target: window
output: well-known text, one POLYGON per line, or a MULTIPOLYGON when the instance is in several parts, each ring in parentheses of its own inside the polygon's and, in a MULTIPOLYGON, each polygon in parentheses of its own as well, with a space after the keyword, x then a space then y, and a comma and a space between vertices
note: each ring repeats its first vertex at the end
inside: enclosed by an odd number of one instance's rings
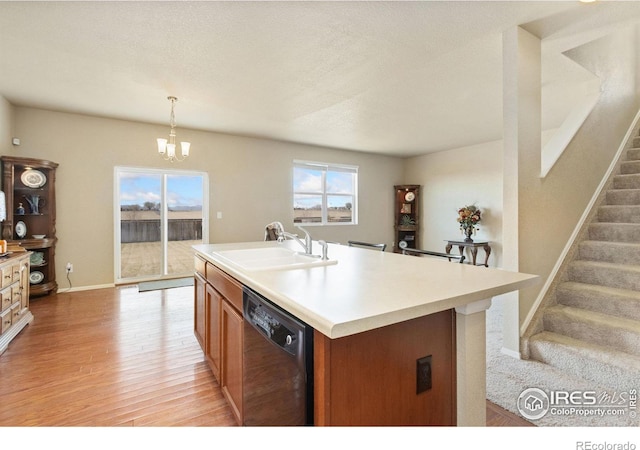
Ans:
POLYGON ((191 246, 208 241, 208 227, 207 223, 208 211, 208 177, 206 173, 189 171, 147 169, 115 167, 115 198, 114 205, 115 227, 115 271, 117 283, 147 279, 174 278, 188 275, 193 272, 193 252, 191 246))
POLYGON ((357 174, 358 168, 354 166, 333 165, 321 163, 294 161, 293 186, 293 197, 294 223, 303 224, 357 224, 357 174))

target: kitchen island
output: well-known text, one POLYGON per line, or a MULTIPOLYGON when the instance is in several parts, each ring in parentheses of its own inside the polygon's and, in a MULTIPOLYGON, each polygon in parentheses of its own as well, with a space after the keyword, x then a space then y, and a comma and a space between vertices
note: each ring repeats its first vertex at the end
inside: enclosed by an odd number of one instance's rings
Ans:
MULTIPOLYGON (((243 286, 253 290, 314 329, 314 420, 316 425, 401 425, 424 424, 475 426, 485 426, 486 369, 485 364, 485 310, 490 306, 492 297, 528 286, 538 281, 536 276, 462 264, 449 263, 445 260, 410 256, 329 244, 329 264, 304 268, 251 270, 223 256, 233 250, 279 247, 302 250, 295 241, 272 242, 196 245, 196 335, 238 419, 242 423, 242 387, 233 379, 241 369, 242 341, 232 340, 234 329, 241 326, 242 310, 241 290, 243 286), (209 290, 218 301, 206 307, 209 290), (219 323, 227 335, 214 326, 219 323)), ((314 253, 319 254, 320 246, 314 241, 314 253)))

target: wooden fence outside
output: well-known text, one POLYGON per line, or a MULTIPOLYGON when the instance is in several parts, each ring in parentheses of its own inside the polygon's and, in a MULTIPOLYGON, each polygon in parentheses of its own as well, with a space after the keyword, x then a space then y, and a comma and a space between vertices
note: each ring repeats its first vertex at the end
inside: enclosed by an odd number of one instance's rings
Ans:
MULTIPOLYGON (((121 243, 159 242, 161 237, 160 220, 121 220, 121 243)), ((168 241, 198 240, 202 240, 202 219, 169 219, 168 224, 168 241)))

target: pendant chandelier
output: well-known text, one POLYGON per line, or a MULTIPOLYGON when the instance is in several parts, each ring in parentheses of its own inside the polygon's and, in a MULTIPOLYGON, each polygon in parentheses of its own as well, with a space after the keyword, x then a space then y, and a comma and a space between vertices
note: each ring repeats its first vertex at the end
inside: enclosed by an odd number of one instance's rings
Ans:
POLYGON ((174 106, 178 99, 172 95, 166 98, 171 101, 170 130, 169 139, 159 138, 157 139, 158 151, 163 158, 171 162, 177 161, 181 162, 189 156, 190 146, 190 142, 180 142, 181 150, 181 157, 176 156, 176 140, 175 125, 176 127, 175 119, 174 106))

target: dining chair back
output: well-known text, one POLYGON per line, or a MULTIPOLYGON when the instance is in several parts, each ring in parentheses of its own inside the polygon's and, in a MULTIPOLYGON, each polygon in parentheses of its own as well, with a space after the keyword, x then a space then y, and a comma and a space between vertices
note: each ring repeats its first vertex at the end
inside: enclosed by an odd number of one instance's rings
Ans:
POLYGON ((379 250, 384 252, 386 248, 386 244, 380 243, 368 243, 366 242, 349 240, 348 242, 348 246, 352 247, 356 247, 369 248, 379 250))
POLYGON ((463 263, 465 259, 465 255, 457 255, 446 253, 425 250, 405 248, 402 253, 406 255, 425 256, 430 256, 434 257, 447 258, 449 261, 454 260, 458 260, 459 263, 463 263))

